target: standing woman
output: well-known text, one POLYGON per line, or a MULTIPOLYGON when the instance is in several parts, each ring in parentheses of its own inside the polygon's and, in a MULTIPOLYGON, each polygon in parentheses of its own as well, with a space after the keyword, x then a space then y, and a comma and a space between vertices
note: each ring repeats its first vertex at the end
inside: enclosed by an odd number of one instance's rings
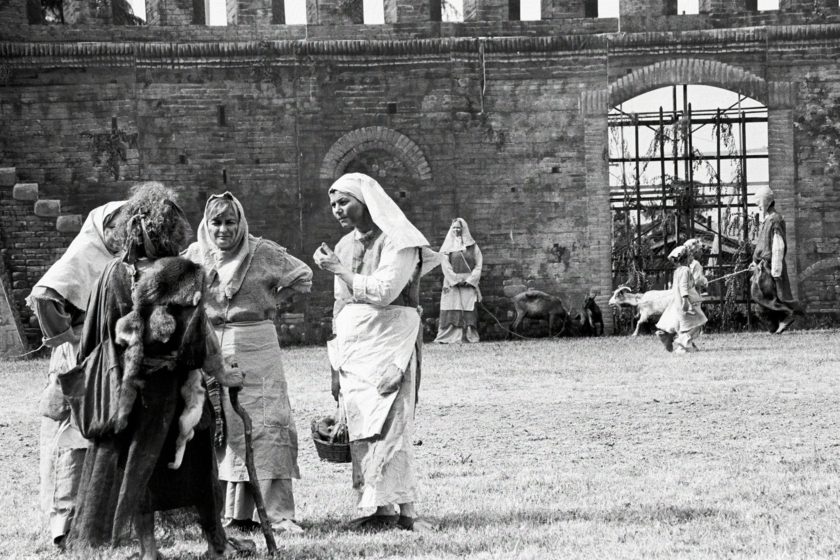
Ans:
POLYGON ((333 251, 323 243, 314 255, 315 264, 335 275, 334 337, 329 346, 331 364, 340 377, 340 392, 346 408, 353 469, 353 485, 359 495, 358 508, 375 512, 352 521, 354 527, 383 528, 397 526, 409 530, 424 530, 431 526, 415 517, 416 486, 413 451, 414 413, 420 378, 420 335, 419 282, 422 275, 439 263, 439 256, 428 249, 428 242, 375 180, 365 174, 351 173, 342 176, 328 189, 332 212, 343 228, 352 230, 340 240, 333 251))
MULTIPOLYGON (((207 315, 214 327, 225 357, 234 360, 246 376, 239 397, 240 403, 253 419, 254 460, 268 516, 275 531, 303 532, 296 522, 292 480, 300 477, 297 460, 298 443, 274 320, 278 304, 295 292, 308 293, 311 288, 312 270, 273 241, 250 235, 242 205, 230 192, 209 197, 198 232, 198 240, 189 247, 185 256, 203 265, 207 274, 207 315)), ((247 487, 248 475, 245 463, 244 428, 232 407, 228 396, 223 390, 219 395, 225 420, 226 440, 219 452, 219 479, 227 483, 224 516, 227 524, 245 528, 259 521, 252 495, 247 487)))
POLYGON ((439 251, 442 255, 441 267, 444 275, 440 306, 438 332, 435 342, 444 343, 478 342, 476 303, 482 301, 479 285, 483 261, 481 252, 470 233, 467 223, 461 218, 455 218, 439 251))
POLYGON ((124 256, 107 264, 91 294, 79 349, 80 366, 58 377, 81 432, 90 441, 75 504, 77 509, 67 542, 87 546, 127 544, 133 531, 139 539, 141 560, 159 559, 154 531, 154 511, 194 506, 208 546, 207 558, 217 559, 255 548, 226 538, 220 519, 222 500, 213 448, 212 409, 205 399, 199 369, 225 386, 241 384, 241 371, 225 370, 214 338, 206 325, 200 283, 203 274, 193 263, 177 257, 192 231, 171 190, 156 182, 137 184, 119 216, 115 233, 124 250, 124 256), (201 396, 193 401, 201 415, 177 469, 171 465, 180 431, 179 414, 185 409, 186 389, 201 396), (182 286, 189 289, 190 302, 176 302, 164 296, 182 286), (141 305, 137 295, 142 290, 150 298, 141 305), (126 344, 123 334, 140 333, 126 344), (199 379, 199 387, 190 386, 189 379, 199 379), (154 317, 167 322, 157 325, 154 317))
POLYGON ((104 268, 119 252, 119 245, 113 240, 115 219, 125 201, 115 201, 96 208, 89 213, 80 231, 63 255, 36 284, 27 300, 39 322, 45 346, 52 349, 47 384, 41 396, 40 411, 42 415, 40 472, 42 506, 49 516, 49 526, 51 537, 56 545, 61 546, 72 520, 75 496, 88 443, 71 420, 70 410, 59 387, 57 376, 76 366, 76 353, 91 289, 104 268))
POLYGON ((668 256, 669 260, 676 266, 672 283, 673 299, 656 325, 658 330, 657 334, 667 350, 682 354, 692 351, 694 341, 699 335, 703 326, 707 321, 700 305, 702 298, 697 291, 694 280, 689 266, 692 260, 691 254, 684 244, 675 248, 668 256))

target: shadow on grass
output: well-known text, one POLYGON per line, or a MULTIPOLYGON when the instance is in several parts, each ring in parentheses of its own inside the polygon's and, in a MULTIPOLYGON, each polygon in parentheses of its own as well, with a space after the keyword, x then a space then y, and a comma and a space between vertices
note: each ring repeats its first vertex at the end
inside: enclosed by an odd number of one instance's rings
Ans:
POLYGON ((531 525, 535 526, 578 521, 595 522, 613 524, 637 524, 655 522, 674 525, 712 518, 725 519, 729 521, 737 520, 738 515, 732 511, 708 507, 663 506, 644 506, 636 508, 628 506, 609 510, 586 509, 552 510, 541 509, 519 510, 495 514, 491 513, 472 512, 463 515, 430 519, 438 523, 442 530, 461 528, 468 529, 491 526, 518 525, 531 525))

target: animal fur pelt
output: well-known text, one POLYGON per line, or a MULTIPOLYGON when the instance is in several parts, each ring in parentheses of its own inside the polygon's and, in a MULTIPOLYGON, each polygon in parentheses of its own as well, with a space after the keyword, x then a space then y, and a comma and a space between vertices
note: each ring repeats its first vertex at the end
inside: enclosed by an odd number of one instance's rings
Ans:
MULTIPOLYGON (((115 343, 127 347, 123 356, 123 375, 115 422, 115 431, 118 433, 125 429, 139 389, 144 385, 140 373, 145 353, 144 346, 154 342, 167 343, 177 329, 177 321, 168 311, 168 306, 195 307, 200 303, 204 287, 204 274, 201 266, 181 257, 165 257, 155 261, 147 268, 143 269, 143 275, 132 285, 132 310, 117 321, 115 343)), ((179 420, 178 448, 175 461, 169 467, 178 469, 183 453, 183 447, 192 436, 192 432, 200 417, 204 399, 200 373, 191 372, 181 392, 186 404, 179 420)))
POLYGON ((179 434, 176 440, 176 448, 174 461, 167 464, 169 469, 178 469, 182 461, 186 445, 194 436, 194 429, 201 417, 205 398, 205 389, 202 383, 202 370, 191 370, 186 381, 181 388, 181 395, 184 400, 185 406, 179 418, 179 434))

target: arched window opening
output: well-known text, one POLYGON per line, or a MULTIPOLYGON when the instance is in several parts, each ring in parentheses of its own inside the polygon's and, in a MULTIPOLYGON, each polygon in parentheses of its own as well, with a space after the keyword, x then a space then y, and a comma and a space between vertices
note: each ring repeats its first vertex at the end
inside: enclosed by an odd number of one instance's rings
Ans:
POLYGON ((441 21, 446 22, 463 22, 464 20, 463 0, 440 0, 441 12, 441 21))
MULTIPOLYGON (((734 92, 710 86, 680 85, 662 88, 640 95, 613 108, 608 115, 609 144, 610 200, 612 212, 612 266, 614 286, 628 284, 636 290, 662 289, 668 286, 673 270, 666 257, 674 247, 690 238, 700 238, 708 249, 708 258, 701 261, 709 277, 718 277, 743 268, 749 262, 758 218, 754 195, 758 187, 769 184, 768 168, 767 108, 757 101, 734 92)), ((732 282, 711 284, 708 293, 717 298, 722 310, 725 302, 747 301, 746 282, 731 289, 732 282)))
POLYGON ((363 23, 367 25, 379 25, 385 23, 384 12, 384 0, 363 0, 363 23))

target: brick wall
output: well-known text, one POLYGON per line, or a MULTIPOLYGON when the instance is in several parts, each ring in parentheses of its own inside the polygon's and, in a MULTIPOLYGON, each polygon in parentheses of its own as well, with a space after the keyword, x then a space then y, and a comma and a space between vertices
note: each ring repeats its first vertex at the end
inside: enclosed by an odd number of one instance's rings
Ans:
MULTIPOLYGON (((103 201, 121 198, 133 180, 159 179, 177 189, 192 222, 197 225, 207 195, 228 189, 242 199, 253 233, 274 239, 308 262, 319 242, 335 243, 342 234, 327 207, 326 187, 342 168, 363 169, 375 176, 436 247, 457 215, 467 220, 487 260, 482 285, 486 305, 504 320, 509 309, 504 287, 523 284, 561 295, 575 309, 592 287, 599 290, 602 307, 610 294, 610 223, 605 156, 606 112, 610 106, 659 83, 677 80, 700 81, 747 92, 767 102, 771 110, 771 167, 784 192, 796 261, 792 269, 800 272, 838 253, 840 199, 835 180, 819 174, 822 154, 805 153, 810 139, 794 135, 795 104, 777 103, 781 83, 798 83, 815 73, 834 91, 840 90, 840 30, 837 26, 775 27, 666 33, 556 36, 542 33, 555 24, 510 22, 510 29, 534 30, 536 37, 415 39, 422 27, 382 27, 380 42, 305 41, 272 43, 167 42, 168 28, 160 28, 159 42, 125 40, 124 33, 154 33, 149 30, 119 32, 120 41, 96 45, 44 45, 20 50, 0 45, 0 63, 12 66, 7 83, 0 87, 0 128, 13 132, 0 138, 0 162, 16 166, 21 179, 39 182, 45 195, 61 199, 69 212, 84 213, 103 201), (79 132, 105 133, 114 126, 137 141, 128 147, 117 177, 102 162, 94 164, 89 144, 79 132)), ((2 220, 6 262, 20 316, 29 317, 21 299, 70 239, 47 229, 14 201, 4 198, 2 220)), ((317 270, 312 296, 291 310, 314 339, 325 334, 331 306, 331 277, 317 270)), ((820 307, 833 305, 834 268, 811 271, 802 293, 820 307)), ((438 271, 423 282, 423 303, 428 316, 436 315, 441 279, 438 271)), ((192 25, 183 29, 187 37, 201 29, 192 25)))

